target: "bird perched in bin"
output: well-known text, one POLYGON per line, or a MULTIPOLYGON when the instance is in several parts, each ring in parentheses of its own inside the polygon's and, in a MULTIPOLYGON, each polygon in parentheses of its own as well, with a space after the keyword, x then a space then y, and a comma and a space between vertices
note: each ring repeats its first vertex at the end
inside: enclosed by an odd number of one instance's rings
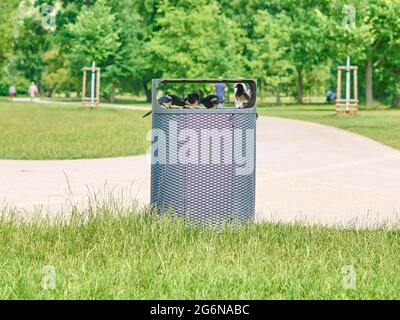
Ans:
MULTIPOLYGON (((172 94, 168 94, 163 96, 158 99, 158 103, 161 104, 159 105, 165 108, 170 108, 173 106, 185 107, 185 101, 180 97, 176 95, 172 94)), ((143 117, 143 118, 148 116, 152 113, 151 109, 150 111, 146 113, 143 117)))
POLYGON ((160 105, 167 108, 171 108, 173 106, 178 106, 182 107, 185 106, 185 101, 180 97, 176 95, 172 94, 168 94, 159 98, 158 101, 160 105))
POLYGON ((221 102, 218 96, 213 94, 209 94, 211 95, 208 95, 202 99, 200 100, 200 104, 203 104, 206 108, 210 109, 212 108, 216 108, 221 102))
POLYGON ((198 93, 192 92, 194 93, 190 93, 185 96, 184 99, 185 104, 184 108, 199 108, 200 97, 198 93))
POLYGON ((251 94, 250 91, 247 90, 245 84, 241 83, 237 83, 234 88, 235 102, 236 109, 237 108, 246 108, 248 103, 249 103, 251 98, 251 94))

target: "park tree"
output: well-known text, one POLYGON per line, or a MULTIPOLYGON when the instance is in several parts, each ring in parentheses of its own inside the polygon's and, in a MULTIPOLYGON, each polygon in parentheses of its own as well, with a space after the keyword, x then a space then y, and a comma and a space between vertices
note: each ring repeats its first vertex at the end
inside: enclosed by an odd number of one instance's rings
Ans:
POLYGON ((73 44, 71 51, 71 58, 74 63, 79 63, 84 66, 89 64, 93 61, 97 61, 101 66, 107 58, 115 53, 120 44, 118 37, 119 29, 117 29, 116 18, 111 12, 111 8, 107 5, 105 1, 101 0, 91 7, 83 7, 77 18, 75 23, 69 25, 69 35, 73 44))
POLYGON ((43 74, 43 86, 44 86, 46 95, 50 96, 54 93, 65 93, 66 96, 69 96, 72 91, 77 88, 80 84, 78 80, 71 75, 71 69, 70 62, 65 56, 62 52, 59 46, 54 45, 51 50, 47 51, 44 55, 44 59, 46 63, 43 74))
POLYGON ((281 97, 282 87, 288 85, 292 81, 293 67, 286 59, 286 53, 287 49, 284 45, 287 43, 289 35, 286 31, 286 29, 282 29, 279 23, 280 19, 271 14, 266 10, 261 10, 254 17, 254 30, 252 34, 252 39, 248 45, 249 66, 250 68, 249 73, 258 78, 261 86, 260 91, 262 101, 263 99, 264 86, 267 85, 275 95, 277 104, 281 104, 281 97))
POLYGON ((303 102, 303 94, 319 91, 329 82, 332 88, 335 77, 334 66, 344 63, 346 55, 351 55, 352 62, 360 67, 360 87, 364 89, 367 105, 375 98, 398 106, 399 49, 400 25, 397 14, 400 10, 400 2, 389 0, 269 0, 97 0, 8 0, 0 3, 0 31, 4 40, 0 44, 0 85, 3 90, 11 82, 23 87, 30 80, 38 81, 41 88, 48 92, 66 92, 73 89, 79 93, 81 81, 81 67, 90 65, 93 60, 102 68, 102 92, 112 99, 117 92, 144 92, 150 100, 151 79, 160 77, 235 76, 258 77, 262 88, 266 86, 276 97, 278 103, 281 91, 292 91, 298 102, 303 102), (46 13, 42 8, 48 5, 57 7, 56 30, 48 30, 42 26, 46 13), (351 20, 352 7, 355 11, 353 28, 351 20))
POLYGON ((362 16, 362 26, 369 31, 362 35, 363 53, 362 57, 364 61, 366 75, 365 86, 366 90, 365 94, 366 98, 366 105, 369 106, 373 104, 373 75, 374 69, 384 62, 385 58, 386 52, 390 51, 397 46, 400 35, 400 18, 397 13, 400 12, 400 3, 396 1, 384 0, 369 0, 364 2, 360 6, 361 9, 359 14, 362 16))
POLYGON ((392 95, 392 106, 398 106, 398 92, 399 88, 397 84, 400 74, 399 68, 400 64, 400 18, 397 13, 400 12, 400 3, 393 1, 385 1, 379 2, 377 1, 372 4, 371 9, 368 13, 366 23, 371 26, 371 30, 369 46, 367 49, 366 59, 367 75, 366 83, 367 105, 372 103, 373 95, 373 85, 372 81, 373 73, 373 68, 378 68, 382 71, 381 76, 383 79, 392 80, 388 87, 388 94, 392 95), (374 13, 377 15, 377 19, 373 18, 374 13))
POLYGON ((160 29, 155 31, 146 47, 146 54, 150 57, 148 61, 158 73, 165 77, 196 77, 241 76, 246 65, 241 52, 245 49, 245 35, 235 22, 224 15, 218 3, 200 0, 195 2, 191 1, 164 1, 159 8, 161 15, 155 20, 160 29))
POLYGON ((131 0, 121 0, 117 2, 110 0, 110 7, 112 7, 112 11, 116 18, 116 29, 119 30, 118 37, 120 44, 113 55, 111 55, 106 59, 109 66, 105 75, 107 81, 108 77, 111 84, 111 89, 110 96, 112 101, 114 100, 116 87, 132 92, 132 87, 140 81, 143 74, 144 56, 142 52, 145 39, 145 30, 143 30, 143 20, 136 10, 136 2, 131 0))
POLYGON ((19 76, 29 81, 36 81, 41 92, 43 92, 42 80, 42 76, 45 66, 44 53, 50 49, 52 45, 51 37, 51 33, 43 27, 43 17, 40 10, 35 1, 30 1, 24 0, 19 3, 17 17, 15 21, 17 28, 17 32, 13 48, 13 57, 9 60, 13 62, 13 64, 9 66, 12 71, 19 76))
MULTIPOLYGON (((400 9, 400 2, 388 0, 360 0, 348 1, 338 0, 332 4, 329 16, 324 16, 322 24, 323 28, 330 34, 329 41, 326 45, 331 48, 331 55, 342 59, 348 55, 352 57, 354 62, 360 65, 365 73, 363 84, 365 88, 365 98, 367 106, 372 106, 374 98, 374 69, 386 72, 392 70, 393 64, 387 61, 387 53, 395 51, 400 35, 400 19, 397 14, 400 9), (388 68, 384 68, 386 60, 388 68)), ((396 54, 391 56, 396 60, 396 54)), ((379 75, 375 75, 377 80, 379 75)), ((380 87, 378 83, 376 87, 380 87)))
POLYGON ((76 76, 80 75, 80 69, 85 66, 89 66, 94 62, 103 69, 103 75, 104 79, 108 80, 108 84, 112 84, 112 76, 117 72, 113 66, 114 58, 121 44, 119 37, 120 29, 116 21, 116 16, 112 14, 111 9, 104 0, 99 0, 93 6, 87 7, 83 7, 77 18, 75 23, 69 24, 68 29, 72 44, 69 56, 73 70, 70 72, 76 76))
POLYGON ((0 94, 6 94, 9 86, 12 84, 16 86, 21 83, 15 76, 16 71, 14 67, 15 65, 15 59, 13 56, 15 39, 18 29, 18 23, 15 23, 15 20, 18 20, 18 1, 14 0, 4 1, 0 2, 0 32, 1 36, 0 47, 0 94))
POLYGON ((284 2, 279 2, 279 6, 280 12, 277 16, 279 28, 286 36, 282 44, 285 50, 286 61, 295 68, 296 80, 296 99, 299 104, 303 103, 304 85, 304 79, 305 75, 313 70, 316 66, 326 62, 328 58, 325 54, 324 48, 321 44, 325 35, 321 28, 315 7, 319 4, 322 9, 326 4, 324 1, 310 1, 306 0, 296 1, 289 0, 284 2))
POLYGON ((134 91, 131 87, 141 79, 142 71, 144 65, 142 52, 145 36, 143 30, 143 20, 136 10, 137 3, 131 0, 107 1, 100 0, 89 6, 83 7, 75 22, 69 26, 69 31, 72 36, 70 60, 74 62, 83 62, 89 66, 93 60, 103 69, 102 74, 104 92, 109 95, 111 101, 114 101, 117 87, 131 91, 134 91))
POLYGON ((389 45, 389 49, 385 51, 385 55, 381 62, 377 68, 377 74, 379 82, 379 87, 377 88, 383 91, 384 96, 390 96, 390 106, 396 108, 400 106, 400 86, 399 82, 400 76, 400 37, 392 40, 393 42, 389 45))
POLYGON ((17 7, 18 9, 18 1, 14 0, 4 1, 0 2, 0 34, 2 35, 2 39, 0 42, 0 73, 4 64, 4 63, 9 56, 12 51, 16 28, 15 20, 18 16, 17 7))
POLYGON ((157 21, 164 13, 159 8, 160 4, 165 0, 136 0, 136 10, 140 15, 142 19, 142 39, 143 45, 140 56, 140 69, 137 70, 137 74, 140 78, 139 85, 143 89, 148 103, 151 99, 151 80, 154 78, 159 78, 162 76, 162 72, 158 69, 154 67, 154 56, 145 54, 147 45, 151 40, 155 33, 160 30, 160 26, 157 21))

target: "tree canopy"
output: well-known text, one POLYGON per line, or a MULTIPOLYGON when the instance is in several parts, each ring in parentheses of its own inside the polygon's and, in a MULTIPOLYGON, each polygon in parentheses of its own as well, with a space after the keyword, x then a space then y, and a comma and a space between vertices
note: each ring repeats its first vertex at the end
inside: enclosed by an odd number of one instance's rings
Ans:
POLYGON ((81 88, 81 67, 90 66, 93 60, 102 68, 102 95, 114 99, 116 93, 144 93, 150 99, 150 80, 157 77, 227 77, 240 76, 258 78, 263 93, 274 94, 279 104, 281 94, 291 94, 301 104, 305 95, 321 94, 334 86, 336 66, 344 64, 347 54, 351 56, 353 63, 359 65, 361 97, 370 106, 375 99, 395 106, 399 105, 400 47, 400 2, 392 0, 289 0, 283 1, 239 0, 56 0, 5 0, 0 3, 0 92, 5 94, 9 85, 14 84, 20 92, 25 92, 29 81, 36 81, 43 94, 79 92, 81 88), (51 16, 56 23, 54 28, 45 27, 51 16))

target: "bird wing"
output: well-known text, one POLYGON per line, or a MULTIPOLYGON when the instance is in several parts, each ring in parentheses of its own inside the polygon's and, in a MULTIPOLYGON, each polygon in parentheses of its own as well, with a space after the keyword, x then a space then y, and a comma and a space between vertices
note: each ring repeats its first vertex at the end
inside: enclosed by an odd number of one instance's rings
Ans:
POLYGON ((163 106, 163 107, 170 108, 171 106, 171 105, 173 98, 171 95, 167 95, 160 97, 158 100, 159 104, 163 106))

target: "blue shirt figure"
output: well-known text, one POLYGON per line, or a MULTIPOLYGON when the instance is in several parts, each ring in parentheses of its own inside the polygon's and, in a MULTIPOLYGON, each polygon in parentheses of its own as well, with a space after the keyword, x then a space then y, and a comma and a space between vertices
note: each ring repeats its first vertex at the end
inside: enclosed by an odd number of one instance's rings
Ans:
POLYGON ((224 102, 225 98, 225 91, 227 91, 227 87, 225 83, 220 82, 215 84, 215 91, 217 96, 219 100, 218 108, 222 108, 222 103, 224 102))
POLYGON ((225 84, 226 83, 216 83, 215 86, 216 95, 220 98, 223 99, 225 94, 226 88, 227 88, 225 84))
POLYGON ((326 94, 326 99, 327 103, 332 103, 334 101, 335 97, 335 93, 331 90, 329 90, 326 94))

